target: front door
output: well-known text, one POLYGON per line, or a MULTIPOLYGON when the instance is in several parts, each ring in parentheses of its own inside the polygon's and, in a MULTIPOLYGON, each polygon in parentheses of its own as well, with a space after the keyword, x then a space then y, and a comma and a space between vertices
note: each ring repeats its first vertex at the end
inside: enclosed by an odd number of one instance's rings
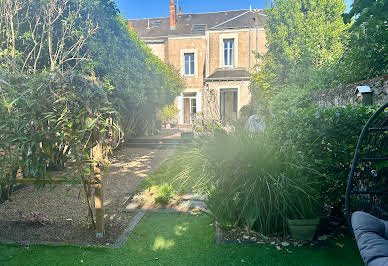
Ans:
POLYGON ((220 92, 220 119, 224 125, 236 120, 237 120, 238 114, 238 94, 237 89, 221 89, 220 92))
POLYGON ((191 124, 193 119, 194 119, 197 112, 197 93, 195 92, 192 93, 190 92, 186 93, 183 93, 183 106, 184 124, 191 124))

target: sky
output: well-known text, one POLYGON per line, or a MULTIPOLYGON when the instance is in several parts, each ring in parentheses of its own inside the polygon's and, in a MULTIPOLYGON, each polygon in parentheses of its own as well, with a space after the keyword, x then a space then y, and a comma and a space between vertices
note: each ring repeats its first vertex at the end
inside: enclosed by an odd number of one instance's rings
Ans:
MULTIPOLYGON (((248 9, 252 4, 252 8, 257 8, 261 9, 265 8, 265 4, 268 0, 175 0, 176 5, 178 1, 179 1, 179 5, 182 7, 183 13, 193 13, 210 12, 231 10, 248 9)), ((145 18, 168 17, 169 13, 169 5, 170 0, 115 0, 116 3, 122 15, 129 19, 145 18)), ((346 0, 348 9, 353 0, 346 0)))

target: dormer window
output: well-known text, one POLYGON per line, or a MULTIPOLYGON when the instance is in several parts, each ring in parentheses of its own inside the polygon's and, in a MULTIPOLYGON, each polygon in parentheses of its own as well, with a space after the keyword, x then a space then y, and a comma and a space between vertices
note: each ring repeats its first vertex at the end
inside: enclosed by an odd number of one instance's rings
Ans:
POLYGON ((206 31, 207 25, 205 24, 194 24, 192 27, 192 31, 206 31))
POLYGON ((160 20, 156 21, 153 21, 152 23, 152 27, 154 27, 155 28, 160 26, 161 22, 160 20))
POLYGON ((225 39, 224 42, 224 66, 233 66, 234 64, 234 39, 225 39))

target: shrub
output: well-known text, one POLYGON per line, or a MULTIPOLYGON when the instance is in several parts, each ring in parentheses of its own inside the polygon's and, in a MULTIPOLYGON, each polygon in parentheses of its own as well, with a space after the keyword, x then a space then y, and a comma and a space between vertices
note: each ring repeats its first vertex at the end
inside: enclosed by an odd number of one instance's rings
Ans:
POLYGON ((277 115, 281 116, 284 115, 284 111, 287 110, 287 112, 296 112, 302 108, 305 108, 311 106, 311 101, 308 96, 311 93, 306 89, 300 88, 293 86, 287 86, 270 100, 268 106, 268 110, 271 115, 277 115))
POLYGON ((344 204, 344 197, 348 175, 350 170, 351 164, 358 138, 365 123, 375 110, 376 108, 359 105, 357 106, 351 106, 331 108, 294 108, 293 111, 284 111, 273 114, 268 124, 273 135, 273 141, 280 144, 283 153, 298 155, 300 161, 306 160, 313 163, 312 167, 322 174, 319 181, 320 185, 320 192, 325 207, 329 214, 333 216, 337 216, 343 212, 344 204))
POLYGON ((169 105, 164 107, 160 110, 159 110, 157 115, 159 119, 160 119, 164 122, 162 123, 167 123, 172 120, 176 118, 179 113, 179 109, 173 105, 169 105))
POLYGON ((201 132, 205 134, 211 134, 215 132, 221 131, 225 131, 224 130, 220 121, 211 119, 203 119, 203 117, 199 117, 195 119, 193 126, 194 126, 194 130, 198 133, 201 132))
POLYGON ((250 116, 255 114, 256 112, 256 111, 253 105, 249 104, 244 106, 240 109, 239 114, 240 114, 239 117, 243 119, 248 119, 250 116))
POLYGON ((73 171, 64 177, 68 183, 73 184, 82 182, 81 177, 87 177, 90 170, 89 149, 96 145, 97 141, 102 140, 108 151, 109 141, 108 131, 113 134, 117 115, 107 100, 107 90, 90 78, 72 73, 63 75, 59 73, 44 73, 33 75, 15 75, 7 74, 0 74, 0 92, 2 99, 0 106, 0 118, 2 122, 0 126, 0 175, 1 201, 7 200, 11 191, 12 186, 15 182, 18 169, 22 170, 24 177, 35 178, 38 185, 46 185, 38 183, 40 179, 50 179, 52 175, 46 170, 64 167, 66 162, 72 161, 74 165, 73 171))
POLYGON ((159 204, 163 206, 168 205, 174 197, 174 191, 171 185, 167 184, 164 184, 160 186, 158 190, 158 194, 154 196, 154 198, 155 204, 159 204))
POLYGON ((266 234, 279 233, 284 235, 287 231, 286 218, 291 217, 308 217, 316 215, 314 208, 315 204, 314 182, 317 172, 309 169, 307 163, 300 165, 295 164, 292 156, 280 152, 279 146, 269 142, 269 137, 265 134, 254 135, 244 130, 238 130, 233 134, 217 133, 214 137, 203 137, 190 153, 183 153, 176 161, 186 162, 181 172, 172 183, 182 185, 190 183, 197 189, 206 192, 208 196, 207 204, 215 218, 224 226, 241 226, 256 230, 266 234), (201 172, 197 171, 200 165, 201 172))

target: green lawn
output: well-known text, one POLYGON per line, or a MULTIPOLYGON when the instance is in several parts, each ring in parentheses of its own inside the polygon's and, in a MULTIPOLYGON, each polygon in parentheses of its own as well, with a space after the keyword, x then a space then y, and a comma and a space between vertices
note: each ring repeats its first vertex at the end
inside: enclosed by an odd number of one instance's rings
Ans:
POLYGON ((182 192, 191 191, 195 190, 196 182, 200 177, 202 173, 203 167, 202 162, 198 162, 198 166, 193 168, 190 172, 190 178, 179 179, 178 175, 187 170, 185 167, 185 161, 190 160, 193 150, 185 148, 178 149, 175 153, 162 163, 160 167, 154 171, 145 179, 144 179, 136 189, 137 192, 140 192, 153 186, 159 186, 166 183, 172 185, 174 189, 178 192, 182 192))
POLYGON ((347 238, 335 241, 344 245, 344 247, 322 248, 309 247, 305 248, 290 248, 292 254, 277 250, 272 246, 261 246, 247 245, 243 246, 230 244, 221 246, 216 246, 214 238, 214 228, 210 226, 211 220, 206 216, 194 216, 186 214, 148 214, 138 225, 133 233, 122 247, 118 249, 100 248, 83 248, 72 246, 53 247, 49 246, 35 246, 27 248, 11 245, 0 245, 0 265, 299 265, 332 265, 363 265, 354 241, 347 238))

